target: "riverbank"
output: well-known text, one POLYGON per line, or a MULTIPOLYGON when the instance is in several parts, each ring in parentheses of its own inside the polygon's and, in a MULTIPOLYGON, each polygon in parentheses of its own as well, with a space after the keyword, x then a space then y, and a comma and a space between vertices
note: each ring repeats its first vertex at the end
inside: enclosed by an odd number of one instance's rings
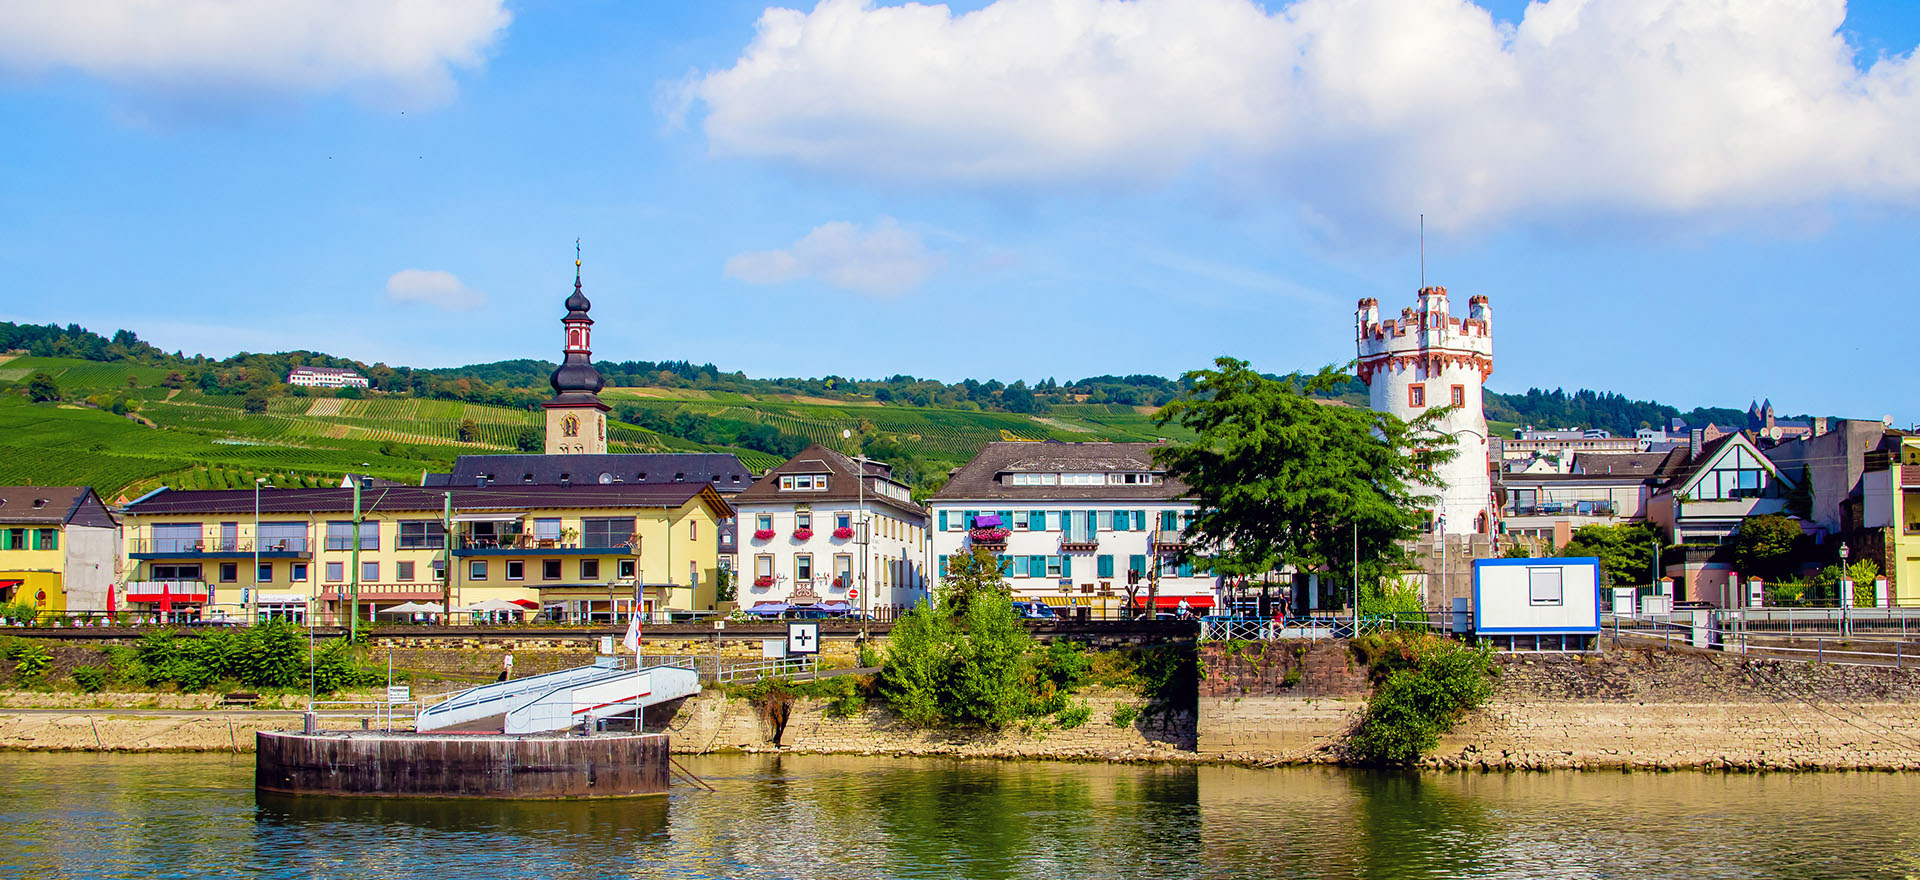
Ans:
MULTIPOLYGON (((1920 673, 1909 670, 1783 662, 1688 650, 1614 650, 1588 655, 1509 655, 1501 658, 1494 697, 1445 737, 1423 766, 1443 770, 1920 770, 1920 673)), ((1340 744, 1366 704, 1366 675, 1337 642, 1253 649, 1207 646, 1199 699, 1192 709, 1149 713, 1142 698, 1126 691, 1088 691, 1074 699, 1089 710, 1084 723, 1068 729, 1054 719, 1037 719, 999 731, 912 729, 877 705, 840 717, 825 699, 795 698, 778 727, 761 704, 710 690, 650 717, 648 726, 671 733, 676 754, 763 752, 1280 766, 1341 763, 1340 744)), ((118 751, 248 751, 255 730, 295 727, 299 716, 283 711, 221 710, 211 695, 0 693, 0 749, 118 751)), ((298 710, 305 697, 287 697, 277 705, 298 710)))

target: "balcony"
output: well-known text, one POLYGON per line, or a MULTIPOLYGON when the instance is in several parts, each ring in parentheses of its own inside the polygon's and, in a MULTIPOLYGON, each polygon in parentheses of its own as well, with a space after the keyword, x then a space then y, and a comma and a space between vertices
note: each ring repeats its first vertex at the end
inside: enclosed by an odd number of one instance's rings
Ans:
POLYGON ((1098 535, 1082 527, 1067 530, 1062 534, 1060 546, 1062 552, 1091 552, 1098 549, 1098 535))
POLYGON ((1507 512, 1507 516, 1578 516, 1611 517, 1616 515, 1615 507, 1609 502, 1570 501, 1568 502, 1543 502, 1535 504, 1512 504, 1507 512))
POLYGON ((968 540, 972 546, 995 550, 1006 548, 1010 533, 1008 529, 1001 527, 983 527, 970 529, 968 533, 968 540))
POLYGON ((185 538, 134 538, 129 541, 129 557, 135 559, 200 559, 252 557, 257 550, 261 559, 306 559, 311 557, 310 541, 306 535, 280 537, 270 536, 257 543, 252 536, 185 538))
POLYGON ((1157 530, 1151 533, 1150 541, 1153 551, 1157 553, 1176 553, 1188 549, 1190 543, 1179 531, 1169 530, 1157 530))
POLYGON ((1738 498, 1717 500, 1684 500, 1679 503, 1678 515, 1679 519, 1740 519, 1750 516, 1779 513, 1785 509, 1786 501, 1782 498, 1738 498))
MULTIPOLYGON (((444 594, 443 586, 436 581, 393 583, 361 583, 358 589, 358 599, 362 602, 393 602, 413 600, 440 600, 444 594)), ((328 601, 348 601, 351 585, 330 583, 323 586, 319 598, 328 601)), ((509 586, 520 586, 516 583, 509 586)))
POLYGON ((168 605, 175 604, 198 604, 207 602, 209 589, 206 583, 199 581, 177 581, 130 581, 123 585, 121 596, 124 602, 168 605))

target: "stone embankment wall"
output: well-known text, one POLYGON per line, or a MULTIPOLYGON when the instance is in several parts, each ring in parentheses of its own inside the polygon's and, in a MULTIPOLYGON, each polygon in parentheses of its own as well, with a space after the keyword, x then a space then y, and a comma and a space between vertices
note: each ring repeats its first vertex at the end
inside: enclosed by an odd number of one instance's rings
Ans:
POLYGON ((1429 765, 1444 768, 1791 769, 1920 769, 1920 671, 1761 659, 1692 650, 1625 649, 1585 655, 1514 655, 1503 657, 1494 698, 1442 740, 1429 765))
POLYGON ((1199 757, 1193 749, 1194 716, 1183 712, 1137 716, 1129 726, 1115 726, 1113 714, 1123 706, 1140 707, 1143 703, 1136 695, 1113 692, 1087 694, 1074 702, 1086 704, 1092 712, 1085 725, 1067 730, 1041 720, 995 732, 972 730, 926 730, 907 726, 888 710, 873 705, 849 717, 835 717, 824 700, 802 699, 793 702, 778 742, 760 706, 747 699, 710 691, 685 701, 664 728, 673 735, 673 749, 680 753, 787 751, 806 753, 835 753, 1136 761, 1192 761, 1199 757))
POLYGON ((1371 689, 1366 668, 1354 660, 1344 641, 1304 640, 1275 642, 1208 643, 1201 646, 1196 748, 1199 754, 1212 760, 1264 763, 1306 763, 1335 760, 1334 745, 1341 741, 1357 720, 1371 689))

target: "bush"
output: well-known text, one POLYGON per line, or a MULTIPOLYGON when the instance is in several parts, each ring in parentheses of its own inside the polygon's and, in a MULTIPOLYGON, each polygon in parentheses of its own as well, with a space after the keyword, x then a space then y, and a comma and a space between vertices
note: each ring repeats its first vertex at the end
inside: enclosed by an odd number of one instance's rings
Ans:
POLYGON ((1374 636, 1353 641, 1354 655, 1370 665, 1376 686, 1359 725, 1347 742, 1352 755, 1365 763, 1396 765, 1412 764, 1436 744, 1440 734, 1450 729, 1466 712, 1484 703, 1491 694, 1492 654, 1486 647, 1474 648, 1431 636, 1394 636, 1374 636))
POLYGON ((1024 687, 1031 667, 1027 654, 1031 638, 1007 601, 971 601, 965 613, 966 636, 956 648, 951 678, 941 700, 948 720, 996 729, 1023 715, 1031 694, 1024 687))
POLYGON ((15 662, 14 671, 17 682, 26 685, 36 684, 51 665, 52 659, 47 649, 41 646, 24 642, 15 642, 10 651, 10 658, 15 662))
MULTIPOLYGON (((170 629, 146 633, 130 658, 109 653, 118 676, 150 686, 172 683, 183 691, 205 691, 223 681, 263 689, 295 690, 308 676, 307 649, 299 629, 281 620, 246 629, 206 632, 184 638, 170 629)), ((375 678, 361 670, 354 658, 351 646, 337 639, 313 654, 313 683, 318 692, 327 693, 372 682, 375 678)))
POLYGON ((107 670, 98 666, 84 665, 75 668, 72 672, 72 677, 77 687, 82 691, 88 693, 96 693, 104 689, 107 676, 107 670))
POLYGON ((1083 726, 1090 720, 1091 707, 1083 703, 1074 705, 1059 712, 1056 717, 1060 729, 1075 729, 1083 726))
POLYGON ((898 619, 891 631, 885 662, 879 677, 879 691, 888 704, 910 725, 931 726, 942 721, 941 693, 951 662, 957 634, 951 617, 929 603, 923 603, 898 619))
POLYGON ((1122 704, 1115 707, 1111 715, 1111 723, 1118 728, 1127 728, 1133 725, 1139 714, 1139 707, 1132 704, 1122 704))
POLYGON ((1062 692, 1078 689, 1088 676, 1091 665, 1087 652, 1080 643, 1065 639, 1055 639, 1039 656, 1037 666, 1040 674, 1062 692))
POLYGON ((856 665, 862 668, 874 668, 882 665, 882 658, 880 652, 869 643, 863 640, 858 647, 856 665))

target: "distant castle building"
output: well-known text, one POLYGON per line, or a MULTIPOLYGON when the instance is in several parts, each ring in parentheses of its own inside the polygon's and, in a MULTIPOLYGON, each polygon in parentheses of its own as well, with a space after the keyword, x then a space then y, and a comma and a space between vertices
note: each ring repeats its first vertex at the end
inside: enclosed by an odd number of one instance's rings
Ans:
POLYGON ((1492 371, 1491 310, 1487 297, 1476 295, 1469 300, 1469 316, 1460 320, 1449 315, 1447 290, 1441 286, 1420 289, 1418 309, 1406 308, 1398 319, 1381 320, 1378 300, 1371 298, 1359 300, 1357 315, 1358 376, 1370 389, 1370 407, 1411 421, 1432 407, 1453 406, 1454 410, 1437 424, 1437 431, 1456 437, 1458 456, 1436 469, 1443 483, 1436 512, 1444 516, 1444 530, 1450 534, 1488 533, 1494 527, 1488 461, 1489 442, 1482 401, 1483 382, 1492 371))
POLYGON ((597 392, 605 387, 605 380, 591 364, 589 301, 582 291, 580 260, 576 256, 576 279, 573 293, 565 302, 567 313, 562 320, 565 335, 564 358, 549 380, 556 395, 543 405, 546 412, 545 453, 550 454, 604 454, 607 450, 606 414, 610 408, 599 399, 597 392))

